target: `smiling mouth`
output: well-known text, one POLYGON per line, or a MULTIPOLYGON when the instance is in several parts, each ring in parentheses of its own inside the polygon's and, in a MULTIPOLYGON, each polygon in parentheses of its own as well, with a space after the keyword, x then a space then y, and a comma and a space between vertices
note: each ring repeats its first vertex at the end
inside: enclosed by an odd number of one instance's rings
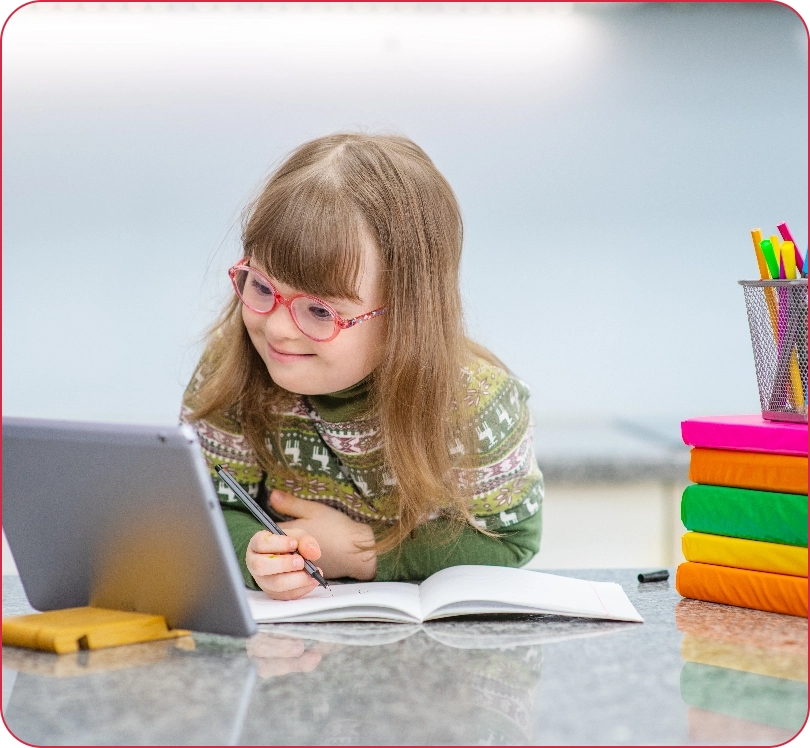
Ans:
POLYGON ((282 351, 275 348, 268 342, 267 344, 270 355, 275 358, 281 358, 289 360, 299 359, 316 355, 314 354, 308 354, 294 353, 282 351))

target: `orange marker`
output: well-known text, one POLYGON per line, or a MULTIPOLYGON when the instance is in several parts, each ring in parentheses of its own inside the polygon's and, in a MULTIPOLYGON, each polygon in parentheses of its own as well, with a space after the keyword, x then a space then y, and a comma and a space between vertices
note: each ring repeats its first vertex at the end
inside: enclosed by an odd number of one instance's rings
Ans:
POLYGON ((761 230, 757 228, 751 230, 752 239, 754 246, 757 263, 760 275, 760 279, 764 280, 770 278, 770 276, 765 258, 760 245, 762 238, 761 230))

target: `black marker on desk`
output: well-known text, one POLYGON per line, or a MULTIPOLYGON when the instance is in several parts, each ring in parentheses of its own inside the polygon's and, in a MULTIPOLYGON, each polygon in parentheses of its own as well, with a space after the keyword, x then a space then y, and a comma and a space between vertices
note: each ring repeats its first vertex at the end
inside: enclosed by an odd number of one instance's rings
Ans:
MULTIPOLYGON (((286 534, 244 490, 222 465, 216 465, 215 469, 218 475, 234 493, 237 498, 244 504, 255 518, 268 530, 273 534, 286 536, 286 534)), ((308 560, 304 558, 304 570, 318 582, 323 588, 329 589, 329 585, 314 565, 308 560)))
POLYGON ((642 573, 638 575, 638 581, 642 583, 664 581, 668 580, 669 576, 669 572, 666 570, 661 570, 652 572, 642 573))

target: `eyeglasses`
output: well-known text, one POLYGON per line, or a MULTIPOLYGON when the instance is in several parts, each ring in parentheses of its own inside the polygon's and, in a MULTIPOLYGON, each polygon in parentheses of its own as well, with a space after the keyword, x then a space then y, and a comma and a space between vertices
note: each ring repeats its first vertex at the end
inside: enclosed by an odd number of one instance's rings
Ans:
POLYGON ((298 294, 288 299, 281 295, 266 276, 247 265, 249 258, 243 258, 228 271, 236 293, 243 304, 252 311, 261 314, 270 314, 279 303, 287 307, 295 324, 304 335, 317 342, 327 342, 333 340, 342 329, 347 329, 385 313, 387 307, 381 307, 375 310, 350 319, 344 320, 325 302, 313 296, 298 294))

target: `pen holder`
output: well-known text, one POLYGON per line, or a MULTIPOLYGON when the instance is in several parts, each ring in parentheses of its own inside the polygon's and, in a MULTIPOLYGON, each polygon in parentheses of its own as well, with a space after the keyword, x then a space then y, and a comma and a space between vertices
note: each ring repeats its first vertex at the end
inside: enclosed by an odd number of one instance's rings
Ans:
POLYGON ((808 365, 807 361, 808 335, 808 300, 807 279, 784 280, 738 281, 743 288, 752 343, 762 415, 765 419, 779 421, 808 422, 808 365))

